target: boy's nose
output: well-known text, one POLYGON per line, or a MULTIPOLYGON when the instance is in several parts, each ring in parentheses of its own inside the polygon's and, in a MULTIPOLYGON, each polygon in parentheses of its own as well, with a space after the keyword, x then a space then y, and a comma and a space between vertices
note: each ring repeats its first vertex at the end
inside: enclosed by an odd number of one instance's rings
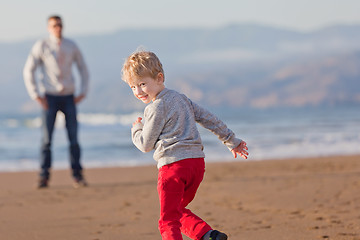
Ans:
POLYGON ((134 89, 134 93, 137 95, 143 91, 140 90, 142 89, 137 87, 134 89))

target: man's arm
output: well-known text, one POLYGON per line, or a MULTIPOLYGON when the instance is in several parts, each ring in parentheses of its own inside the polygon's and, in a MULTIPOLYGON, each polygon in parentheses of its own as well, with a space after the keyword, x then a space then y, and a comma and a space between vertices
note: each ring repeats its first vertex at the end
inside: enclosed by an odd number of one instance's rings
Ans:
POLYGON ((78 103, 84 99, 88 91, 89 85, 89 74, 87 66, 80 50, 76 45, 75 56, 75 60, 78 70, 80 74, 81 80, 80 92, 78 96, 75 97, 75 103, 78 103))
POLYGON ((36 68, 37 68, 41 60, 40 58, 41 52, 41 48, 42 42, 38 41, 33 47, 28 57, 23 70, 23 76, 26 88, 30 97, 34 100, 40 98, 40 95, 38 87, 36 82, 35 75, 36 68))

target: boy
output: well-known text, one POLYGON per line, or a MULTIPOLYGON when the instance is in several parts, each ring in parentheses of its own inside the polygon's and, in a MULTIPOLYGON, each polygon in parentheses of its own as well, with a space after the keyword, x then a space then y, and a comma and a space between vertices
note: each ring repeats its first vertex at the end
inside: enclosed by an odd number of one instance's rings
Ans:
POLYGON ((182 240, 181 232, 194 240, 227 240, 227 235, 211 228, 208 224, 185 207, 192 201, 203 178, 205 168, 203 148, 198 130, 196 126, 197 122, 217 135, 231 151, 236 159, 237 154, 246 159, 248 155, 246 143, 236 138, 233 132, 220 120, 212 114, 194 103, 184 95, 172 90, 165 88, 162 64, 154 53, 145 51, 140 51, 129 56, 124 63, 122 70, 122 78, 131 88, 135 97, 149 105, 144 110, 144 124, 139 116, 131 128, 132 140, 138 149, 144 152, 148 152, 155 149, 154 156, 159 170, 157 187, 160 201, 160 210, 159 229, 163 240, 182 240))

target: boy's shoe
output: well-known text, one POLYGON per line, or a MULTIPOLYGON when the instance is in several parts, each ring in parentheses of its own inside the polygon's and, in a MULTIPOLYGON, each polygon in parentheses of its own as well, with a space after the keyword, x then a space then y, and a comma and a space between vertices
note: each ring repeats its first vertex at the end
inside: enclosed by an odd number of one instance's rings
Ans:
POLYGON ((74 180, 73 186, 74 188, 87 187, 88 185, 86 181, 83 177, 84 176, 77 176, 79 177, 75 177, 74 180))
POLYGON ((48 186, 48 178, 43 177, 41 178, 40 179, 38 184, 38 188, 40 189, 43 188, 47 188, 48 186))
POLYGON ((209 240, 227 240, 228 238, 226 234, 218 231, 217 230, 213 230, 210 234, 210 236, 209 240))

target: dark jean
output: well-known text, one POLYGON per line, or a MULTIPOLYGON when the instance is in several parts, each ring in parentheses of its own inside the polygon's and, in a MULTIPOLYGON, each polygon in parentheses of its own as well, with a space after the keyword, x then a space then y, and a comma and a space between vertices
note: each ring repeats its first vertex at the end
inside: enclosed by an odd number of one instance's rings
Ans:
POLYGON ((51 168, 52 156, 51 152, 52 138, 57 112, 59 111, 63 112, 65 116, 66 126, 69 141, 70 145, 69 147, 69 151, 71 166, 73 172, 73 176, 77 177, 81 176, 82 167, 80 163, 80 147, 78 142, 77 131, 78 128, 77 117, 76 118, 77 113, 73 95, 61 96, 45 95, 48 103, 48 110, 43 110, 42 117, 42 135, 41 158, 41 171, 40 176, 45 178, 49 178, 49 169, 51 168))

